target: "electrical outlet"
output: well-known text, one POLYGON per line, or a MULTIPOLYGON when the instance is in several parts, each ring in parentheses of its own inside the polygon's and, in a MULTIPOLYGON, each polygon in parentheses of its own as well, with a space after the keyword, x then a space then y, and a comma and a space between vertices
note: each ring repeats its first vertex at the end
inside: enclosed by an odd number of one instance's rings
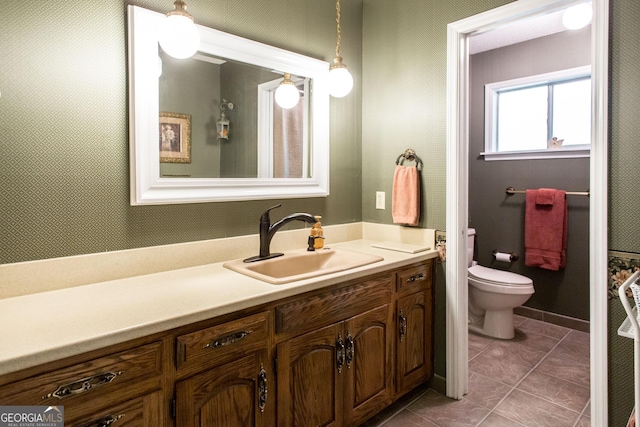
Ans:
POLYGON ((436 244, 440 242, 446 242, 446 233, 447 232, 443 231, 436 230, 435 235, 436 244))
POLYGON ((380 209, 384 210, 385 208, 385 192, 383 191, 377 191, 376 194, 376 209, 380 209))

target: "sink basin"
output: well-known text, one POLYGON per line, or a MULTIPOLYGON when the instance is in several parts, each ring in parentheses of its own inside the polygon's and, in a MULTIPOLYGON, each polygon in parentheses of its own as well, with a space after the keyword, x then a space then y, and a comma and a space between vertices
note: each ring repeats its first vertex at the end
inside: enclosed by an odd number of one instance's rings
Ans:
POLYGON ((248 276, 274 284, 281 284, 314 277, 358 267, 381 261, 383 257, 344 250, 327 248, 316 251, 296 251, 285 253, 283 256, 262 261, 247 263, 240 259, 224 263, 222 266, 248 276))

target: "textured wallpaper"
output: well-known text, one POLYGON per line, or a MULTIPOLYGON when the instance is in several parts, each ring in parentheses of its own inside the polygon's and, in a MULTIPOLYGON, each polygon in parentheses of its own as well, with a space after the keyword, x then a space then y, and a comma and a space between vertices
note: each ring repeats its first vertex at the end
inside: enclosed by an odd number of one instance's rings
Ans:
MULTIPOLYGON (((350 0, 342 5, 342 53, 355 78, 355 88, 349 97, 331 101, 331 195, 327 198, 133 207, 129 206, 129 191, 126 2, 121 0, 70 0, 3 4, 0 20, 3 35, 0 39, 0 134, 4 154, 0 158, 0 264, 47 258, 257 233, 259 215, 266 208, 282 201, 283 207, 272 215, 275 219, 297 210, 322 215, 326 225, 361 221, 361 216, 361 130, 360 108, 362 0, 350 0)), ((328 61, 334 56, 336 39, 335 4, 334 0, 272 1, 253 0, 233 1, 190 0, 187 7, 198 23, 328 61)), ((162 12, 172 9, 173 1, 131 1, 135 5, 162 12)))
MULTIPOLYGON (((275 201, 129 207, 128 139, 126 49, 126 2, 115 0, 72 0, 68 1, 4 2, 0 20, 3 35, 0 39, 0 139, 3 151, 0 161, 0 263, 4 263, 256 233, 259 213, 275 201)), ((391 180, 395 158, 407 148, 414 148, 425 163, 421 227, 445 228, 446 24, 504 4, 509 0, 346 0, 342 2, 342 53, 355 78, 355 89, 349 97, 331 101, 331 195, 325 199, 285 200, 279 213, 306 211, 322 215, 325 225, 364 220, 391 224, 391 180), (387 210, 375 210, 375 191, 387 191, 387 210)), ((640 106, 640 90, 637 76, 640 65, 640 1, 611 0, 610 87, 610 250, 640 253, 640 212, 634 200, 640 178, 640 128, 637 117, 640 106)), ((330 61, 335 47, 335 2, 331 0, 189 0, 188 6, 198 23, 330 61)), ((628 415, 631 353, 614 342, 610 350, 610 425, 621 425, 628 415)), ((171 8, 172 1, 144 0, 130 3, 162 12, 171 8)), ((610 339, 618 328, 617 319, 610 319, 610 339)))

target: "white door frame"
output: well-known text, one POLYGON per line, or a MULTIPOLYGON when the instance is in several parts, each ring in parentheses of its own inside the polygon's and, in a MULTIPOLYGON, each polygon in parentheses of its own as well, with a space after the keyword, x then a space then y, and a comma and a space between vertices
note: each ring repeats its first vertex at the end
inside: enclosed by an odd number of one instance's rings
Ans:
MULTIPOLYGON (((447 136, 446 214, 447 245, 446 280, 446 362, 447 396, 459 399, 468 391, 468 328, 467 254, 466 247, 468 220, 468 105, 469 66, 468 37, 520 19, 545 14, 585 0, 519 0, 498 8, 452 23, 448 25, 447 136)), ((590 167, 590 295, 591 425, 608 425, 607 332, 607 238, 608 100, 608 42, 609 8, 608 0, 592 0, 594 18, 592 22, 591 52, 592 60, 592 133, 590 167)))

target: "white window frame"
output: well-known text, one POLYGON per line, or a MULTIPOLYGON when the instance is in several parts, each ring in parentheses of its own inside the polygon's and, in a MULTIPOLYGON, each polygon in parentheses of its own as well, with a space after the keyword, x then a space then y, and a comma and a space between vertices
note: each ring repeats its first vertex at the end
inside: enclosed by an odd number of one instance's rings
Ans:
POLYGON ((501 160, 511 160, 565 158, 578 158, 590 156, 590 144, 565 146, 561 149, 522 150, 497 152, 498 100, 498 94, 506 88, 513 89, 521 89, 534 86, 557 83, 591 76, 591 66, 589 65, 559 71, 492 83, 485 85, 485 151, 481 153, 486 161, 501 160))

